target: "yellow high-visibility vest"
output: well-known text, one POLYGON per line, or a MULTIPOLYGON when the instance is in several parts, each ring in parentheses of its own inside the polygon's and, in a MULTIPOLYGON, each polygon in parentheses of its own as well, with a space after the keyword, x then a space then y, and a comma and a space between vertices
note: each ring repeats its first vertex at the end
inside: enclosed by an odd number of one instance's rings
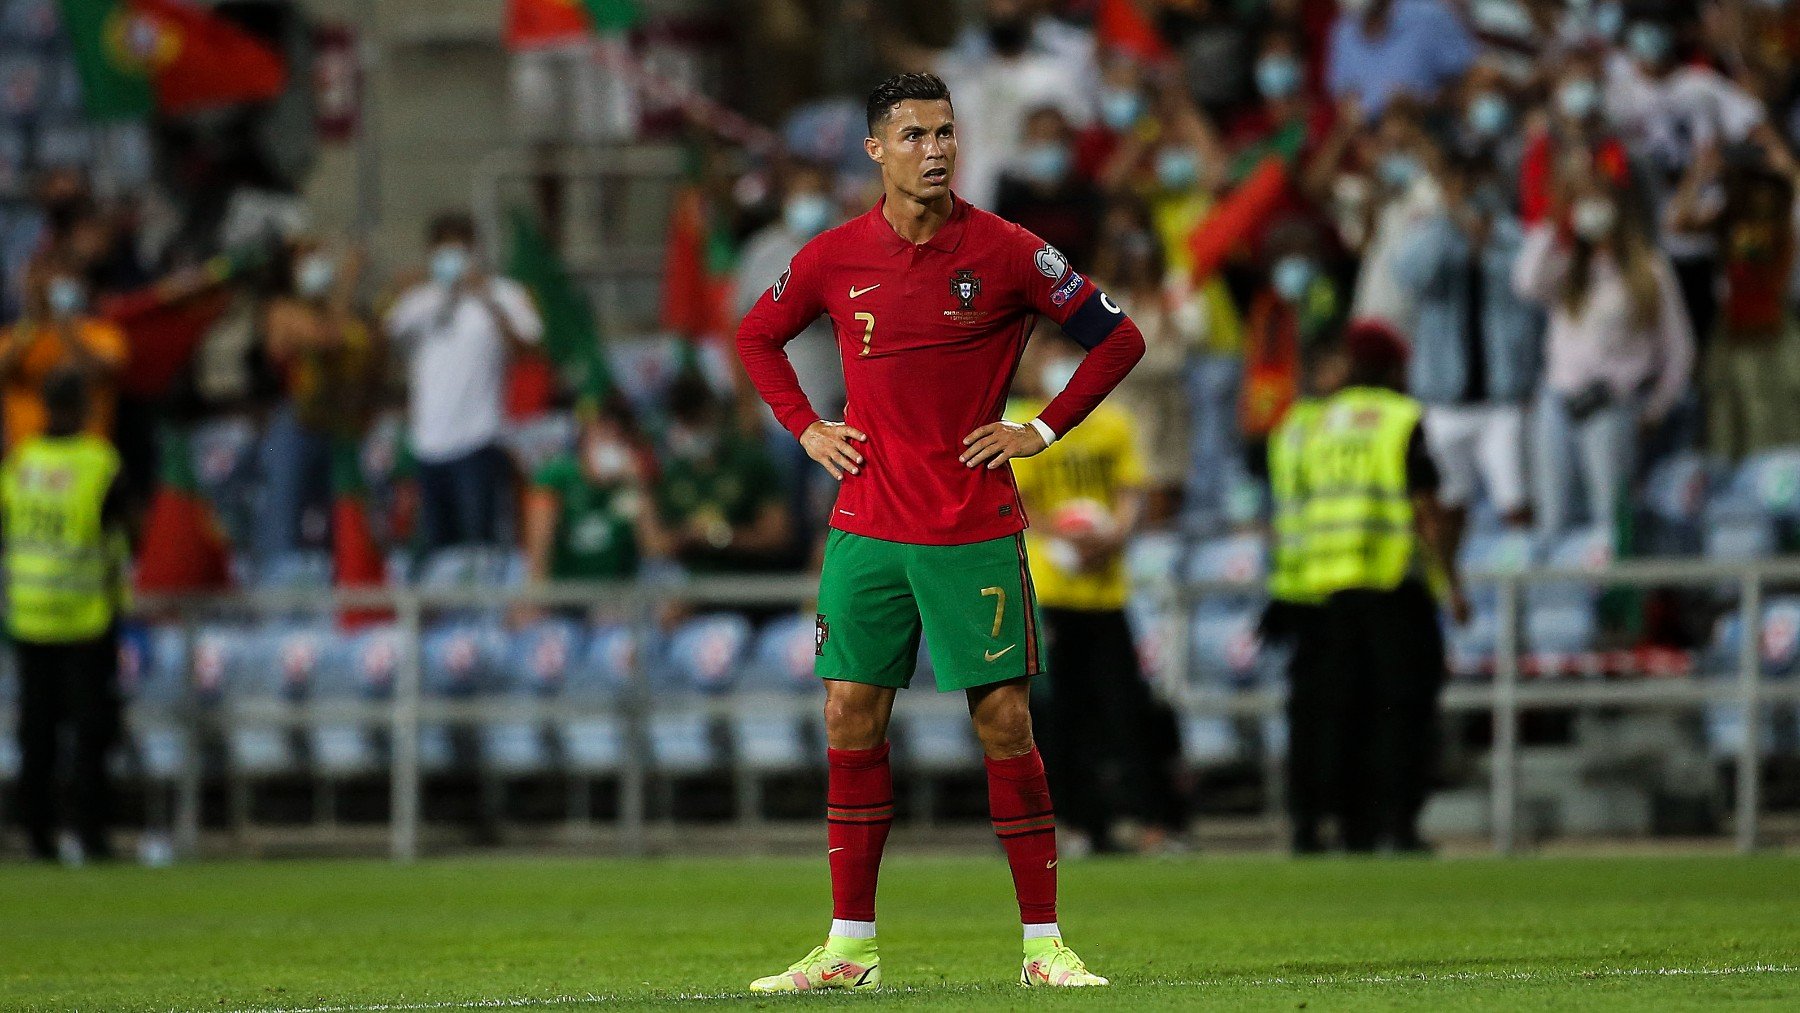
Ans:
POLYGON ((115 617, 123 547, 118 535, 107 531, 102 518, 103 504, 121 465, 116 450, 103 438, 83 434, 63 437, 35 437, 17 446, 0 468, 0 517, 4 530, 9 628, 15 638, 36 643, 59 643, 91 639, 104 633, 115 617))
POLYGON ((1271 537, 1270 570, 1266 589, 1272 599, 1297 604, 1316 604, 1324 598, 1310 589, 1306 582, 1306 529, 1305 500, 1299 471, 1304 444, 1321 413, 1324 401, 1316 398, 1304 398, 1293 403, 1270 438, 1268 445, 1268 463, 1271 494, 1271 537))
POLYGON ((1392 590, 1415 571, 1419 555, 1406 471, 1408 444, 1421 419, 1420 403, 1404 395, 1379 388, 1356 387, 1343 390, 1325 402, 1303 445, 1299 474, 1305 505, 1305 586, 1321 596, 1348 589, 1392 590))

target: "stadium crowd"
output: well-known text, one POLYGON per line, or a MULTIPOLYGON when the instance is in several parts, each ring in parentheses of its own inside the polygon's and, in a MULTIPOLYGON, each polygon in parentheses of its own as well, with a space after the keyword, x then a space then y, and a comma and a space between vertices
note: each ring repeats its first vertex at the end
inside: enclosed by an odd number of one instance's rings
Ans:
MULTIPOLYGON (((175 490, 220 522, 236 580, 258 582, 300 551, 336 551, 336 566, 393 577, 446 546, 487 545, 518 553, 530 580, 627 578, 661 566, 703 573, 802 571, 815 559, 832 490, 719 353, 734 323, 808 239, 869 207, 879 190, 863 149, 862 94, 890 71, 933 69, 952 87, 960 137, 959 195, 1043 236, 1111 293, 1143 330, 1150 350, 1115 401, 1129 416, 1147 500, 1135 529, 1211 537, 1267 524, 1266 443, 1299 393, 1309 352, 1357 321, 1384 327, 1410 345, 1406 391, 1426 405, 1425 431, 1444 499, 1473 531, 1529 530, 1544 544, 1583 525, 1609 527, 1618 552, 1638 550, 1631 508, 1654 466, 1684 452, 1731 460, 1800 441, 1795 131, 1800 130, 1800 10, 1780 0, 1496 0, 1167 0, 823 5, 821 17, 796 19, 793 0, 742 4, 744 90, 715 98, 780 127, 781 149, 701 158, 691 189, 725 310, 663 313, 682 350, 651 391, 550 375, 540 350, 558 341, 542 289, 506 275, 515 264, 467 214, 449 210, 429 226, 426 263, 374 276, 372 251, 312 229, 293 179, 235 134, 154 137, 180 164, 148 168, 147 139, 110 139, 108 159, 41 159, 29 195, 6 208, 0 373, 8 448, 44 427, 43 381, 72 366, 98 391, 89 424, 117 443, 134 530, 166 517, 151 504, 175 490), (787 76, 776 71, 794 52, 833 54, 787 76)), ((843 390, 833 341, 819 332, 788 346, 803 384, 825 418, 841 417, 843 390)), ((190 546, 177 561, 139 559, 140 584, 175 588, 209 583, 190 546), (160 585, 143 572, 173 565, 160 585)), ((713 155, 730 146, 688 125, 680 135, 713 155)), ((1119 531, 1103 548, 1115 560, 1132 532, 1119 531)))

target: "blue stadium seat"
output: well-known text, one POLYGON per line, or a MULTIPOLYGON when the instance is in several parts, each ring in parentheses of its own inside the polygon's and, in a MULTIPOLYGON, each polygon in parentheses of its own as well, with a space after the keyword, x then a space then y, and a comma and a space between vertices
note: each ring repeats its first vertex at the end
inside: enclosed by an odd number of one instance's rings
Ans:
MULTIPOLYGON (((551 619, 533 624, 512 634, 507 640, 504 659, 491 671, 489 692, 517 701, 538 701, 558 695, 582 648, 583 628, 567 619, 551 619)), ((484 723, 478 731, 484 767, 499 773, 516 776, 548 770, 551 765, 545 725, 537 720, 508 718, 484 723)))
MULTIPOLYGON (((1762 623, 1760 652, 1765 678, 1792 678, 1800 668, 1800 598, 1784 596, 1772 599, 1765 605, 1762 623)), ((1721 617, 1716 624, 1713 639, 1707 650, 1705 670, 1713 677, 1725 680, 1737 679, 1743 631, 1742 610, 1721 617)), ((1742 745, 1745 732, 1743 709, 1735 704, 1719 703, 1704 707, 1703 723, 1706 742, 1711 752, 1719 756, 1734 755, 1742 745)), ((1760 749, 1766 753, 1776 747, 1778 716, 1775 709, 1765 706, 1758 737, 1760 749)))
MULTIPOLYGON (((503 648, 504 635, 497 627, 475 622, 452 621, 429 628, 422 636, 422 667, 421 696, 429 698, 466 700, 474 697, 483 686, 490 683, 492 669, 503 648)), ((460 737, 454 724, 440 721, 424 721, 419 732, 421 770, 437 774, 462 764, 473 764, 477 758, 458 748, 460 737)))
MULTIPOLYGON (((1459 563, 1464 572, 1517 573, 1534 566, 1539 557, 1539 542, 1530 532, 1504 529, 1496 532, 1475 534, 1465 540, 1459 552, 1459 563)), ((1499 595, 1496 584, 1484 581, 1470 581, 1469 598, 1472 609, 1479 614, 1491 614, 1497 610, 1499 595)))
POLYGON ((1787 520, 1800 519, 1800 447, 1782 447, 1751 454, 1738 469, 1730 490, 1733 496, 1754 500, 1767 514, 1787 520))
POLYGON ((1656 556, 1697 555, 1702 549, 1703 522, 1710 493, 1717 481, 1717 464, 1698 451, 1681 451, 1655 464, 1646 480, 1644 494, 1644 510, 1652 522, 1646 538, 1650 551, 1656 556))
POLYGON ((794 615, 772 620, 756 638, 751 657, 738 683, 740 694, 729 719, 731 736, 740 766, 755 772, 789 771, 809 766, 815 757, 806 744, 805 729, 817 709, 811 705, 817 681, 812 670, 815 653, 816 624, 812 616, 794 615), (802 708, 795 700, 803 694, 808 703, 802 708))
POLYGON ((1133 585, 1155 584, 1175 579, 1182 555, 1182 544, 1179 536, 1170 532, 1151 532, 1134 537, 1124 548, 1123 558, 1128 578, 1133 585))
POLYGON ((128 700, 147 706, 141 718, 133 724, 132 733, 140 773, 150 780, 173 781, 188 762, 193 745, 191 732, 180 723, 174 711, 186 703, 191 678, 186 633, 179 626, 152 627, 142 639, 146 652, 137 671, 138 677, 125 683, 128 700))
POLYGON ((1477 611, 1466 625, 1445 622, 1447 659, 1452 677, 1466 679, 1482 678, 1489 674, 1497 659, 1498 647, 1498 622, 1496 614, 1477 611))
POLYGON ((1241 609, 1259 608, 1263 597, 1263 583, 1267 578, 1268 564, 1266 541, 1260 534, 1246 533, 1205 542, 1196 547, 1186 563, 1186 574, 1189 581, 1202 582, 1226 581, 1251 583, 1253 587, 1244 591, 1214 592, 1207 594, 1206 607, 1241 609))
MULTIPOLYGON (((308 682, 308 700, 321 708, 376 699, 390 695, 400 654, 399 633, 393 626, 375 626, 350 636, 332 639, 308 682)), ((324 777, 337 778, 367 775, 382 769, 382 761, 377 746, 377 730, 355 720, 335 720, 311 724, 307 730, 307 744, 314 772, 324 777)))
POLYGON ((571 704, 576 713, 559 713, 552 725, 566 769, 573 773, 590 776, 618 773, 625 766, 629 739, 624 721, 615 709, 639 662, 638 636, 629 627, 610 627, 595 631, 565 676, 560 697, 571 704))
POLYGON ((201 630, 200 651, 203 659, 209 651, 217 651, 224 675, 219 694, 229 717, 226 727, 226 747, 231 769, 236 774, 257 777, 288 773, 298 768, 290 725, 258 723, 258 715, 279 717, 293 706, 295 694, 279 662, 276 636, 267 631, 226 627, 201 630))
MULTIPOLYGON (((955 708, 937 705, 935 700, 915 709, 909 708, 898 715, 903 730, 904 758, 909 769, 924 774, 958 773, 979 768, 981 753, 967 714, 955 708)), ((915 678, 913 686, 919 688, 919 680, 915 678)))
POLYGON ((665 665, 661 666, 653 685, 656 690, 647 724, 651 764, 658 770, 670 774, 692 774, 715 768, 720 760, 712 735, 713 721, 697 697, 716 695, 730 690, 750 636, 749 624, 741 615, 718 613, 692 619, 678 627, 670 637, 665 665))
POLYGON ((1202 684, 1241 687, 1254 683, 1265 668, 1262 664, 1264 653, 1256 629, 1260 613, 1246 610, 1216 610, 1208 608, 1201 611, 1192 624, 1192 677, 1202 684))
MULTIPOLYGON (((1544 559, 1544 565, 1554 569, 1600 572, 1611 565, 1615 558, 1612 529, 1608 526, 1598 525, 1568 532, 1550 545, 1544 559)), ((1596 582, 1581 580, 1530 583, 1525 590, 1525 606, 1527 613, 1557 609, 1591 609, 1600 594, 1600 587, 1596 582)))
POLYGON ((1200 767, 1216 766, 1234 761, 1239 755, 1238 735, 1234 724, 1229 717, 1188 715, 1182 718, 1182 751, 1184 761, 1191 766, 1200 767))
POLYGON ((1734 489, 1722 495, 1707 507, 1702 535, 1702 550, 1705 558, 1717 561, 1754 561, 1764 559, 1776 553, 1779 543, 1779 534, 1775 517, 1765 509, 1760 502, 1734 489))

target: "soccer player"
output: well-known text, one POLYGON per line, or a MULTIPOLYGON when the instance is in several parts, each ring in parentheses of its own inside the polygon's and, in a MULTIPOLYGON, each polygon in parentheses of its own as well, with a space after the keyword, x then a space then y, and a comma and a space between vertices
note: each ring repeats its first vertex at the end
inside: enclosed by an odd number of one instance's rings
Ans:
POLYGON ((834 910, 827 941, 784 971, 752 982, 753 991, 875 987, 881 980, 875 921, 876 878, 894 810, 887 732, 894 696, 912 677, 921 634, 927 639, 939 690, 963 689, 986 760, 992 821, 1010 865, 1024 930, 1021 984, 1060 986, 1104 985, 1062 941, 1057 923, 1055 819, 1028 713, 1028 678, 1043 671, 1034 596, 1021 532, 1027 524, 1007 461, 1036 455, 1085 418, 1143 356, 1143 337, 1112 301, 1049 246, 1025 230, 965 203, 950 190, 958 144, 950 95, 935 75, 904 73, 881 84, 868 99, 866 151, 880 165, 885 195, 870 212, 810 241, 745 317, 737 341, 748 374, 778 419, 840 484, 823 561, 817 619, 815 672, 825 680, 828 751, 828 850, 834 910), (1088 351, 1066 388, 1027 424, 1000 421, 1009 386, 1038 314, 1049 316, 1088 351), (782 347, 823 313, 831 320, 843 362, 848 401, 845 421, 822 421, 810 406, 782 347))

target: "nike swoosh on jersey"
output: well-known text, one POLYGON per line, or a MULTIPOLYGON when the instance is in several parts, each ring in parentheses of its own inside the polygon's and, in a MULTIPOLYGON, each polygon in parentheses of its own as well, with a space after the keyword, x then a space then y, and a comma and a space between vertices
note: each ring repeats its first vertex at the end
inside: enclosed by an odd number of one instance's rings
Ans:
POLYGON ((836 848, 829 848, 827 854, 829 855, 846 849, 843 847, 838 847, 836 848))
POLYGON ((989 663, 994 662, 1014 649, 1018 645, 1014 644, 1007 647, 998 652, 984 651, 984 658, 989 663))
POLYGON ((850 286, 849 296, 852 300, 860 296, 880 287, 880 282, 876 284, 860 289, 854 286, 850 286))

